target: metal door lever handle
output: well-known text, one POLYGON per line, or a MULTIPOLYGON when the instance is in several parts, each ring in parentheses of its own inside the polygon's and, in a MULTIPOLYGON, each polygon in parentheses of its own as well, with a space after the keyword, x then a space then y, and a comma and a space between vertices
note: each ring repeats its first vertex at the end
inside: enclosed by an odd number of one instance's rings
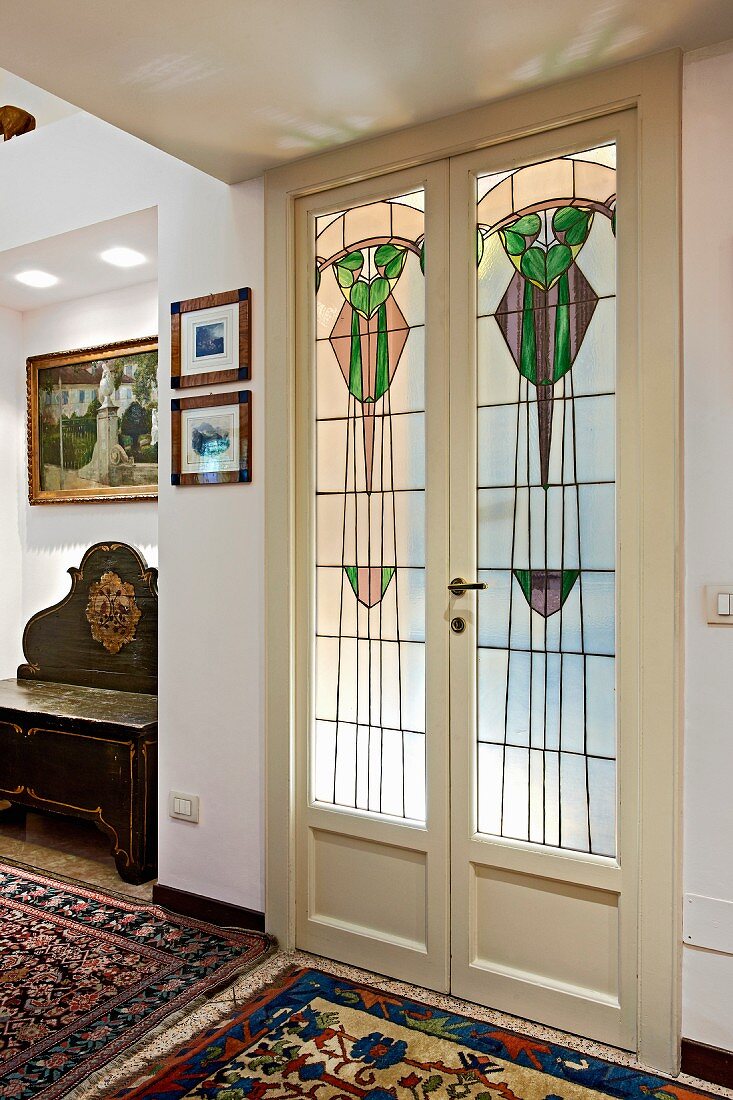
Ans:
POLYGON ((467 582, 462 578, 458 577, 453 579, 447 586, 450 592, 454 595, 460 595, 469 590, 483 590, 487 588, 486 582, 467 582))

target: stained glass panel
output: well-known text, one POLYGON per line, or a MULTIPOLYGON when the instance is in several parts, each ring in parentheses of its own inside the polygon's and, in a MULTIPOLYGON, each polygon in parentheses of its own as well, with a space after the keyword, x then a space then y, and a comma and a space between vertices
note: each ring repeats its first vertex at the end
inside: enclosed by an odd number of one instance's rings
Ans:
POLYGON ((616 216, 615 145, 609 145, 477 179, 477 502, 479 578, 488 585, 478 596, 478 703, 477 820, 481 833, 608 856, 616 853, 615 578, 615 220, 616 216))
POLYGON ((424 192, 420 191, 318 217, 316 221, 316 638, 312 797, 318 802, 415 821, 425 820, 425 627, 424 192))

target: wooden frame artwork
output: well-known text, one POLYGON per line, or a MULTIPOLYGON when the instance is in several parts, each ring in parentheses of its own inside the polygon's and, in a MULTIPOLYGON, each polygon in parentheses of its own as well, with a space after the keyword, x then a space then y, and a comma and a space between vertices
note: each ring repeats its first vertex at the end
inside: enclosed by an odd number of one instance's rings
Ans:
POLYGON ((34 356, 27 359, 27 455, 30 504, 93 502, 156 499, 158 487, 158 391, 157 386, 158 340, 156 335, 91 348, 34 356))
POLYGON ((241 391, 171 400, 172 463, 171 484, 176 485, 230 484, 251 481, 251 391, 241 391))
POLYGON ((178 302, 171 304, 171 384, 174 389, 218 383, 249 380, 251 376, 251 335, 250 314, 251 292, 249 287, 178 302))

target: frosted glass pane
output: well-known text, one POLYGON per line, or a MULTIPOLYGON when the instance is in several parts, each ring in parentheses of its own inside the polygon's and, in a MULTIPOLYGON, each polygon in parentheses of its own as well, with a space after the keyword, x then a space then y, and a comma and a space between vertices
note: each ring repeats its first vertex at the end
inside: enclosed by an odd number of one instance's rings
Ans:
POLYGON ((477 290, 477 310, 479 316, 493 314, 497 310, 515 270, 502 245, 498 234, 492 234, 485 239, 482 257, 478 267, 477 290))
POLYGON ((320 419, 333 418, 345 418, 349 411, 349 393, 332 344, 327 340, 319 340, 316 345, 316 393, 317 415, 320 419))
POLYGON ((425 348, 425 328, 415 328, 410 331, 390 388, 390 409, 393 414, 412 411, 422 411, 425 407, 424 376, 425 348))
POLYGON ((581 577, 583 604, 583 619, 585 651, 592 654, 611 655, 615 654, 615 588, 614 573, 583 573, 581 577))
POLYGON ((509 571, 481 572, 479 574, 479 579, 487 584, 487 588, 477 593, 478 621, 478 644, 482 646, 504 648, 509 644, 509 617, 510 595, 512 588, 512 575, 509 571))
POLYGON ((562 659, 561 735, 561 748, 566 752, 583 753, 585 749, 585 686, 584 661, 581 655, 564 653, 562 659))
POLYGON ((590 235, 578 256, 577 263, 597 295, 601 298, 615 295, 616 291, 615 239, 609 219, 604 217, 595 217, 593 223, 590 235))
POLYGON ((616 850, 615 825, 616 819, 616 761, 588 758, 588 776, 591 828, 592 850, 602 855, 613 856, 616 850))
POLYGON ((613 570, 615 563, 616 540, 615 517, 615 486, 611 484, 581 485, 578 490, 578 495, 580 510, 580 529, 582 548, 582 565, 588 569, 613 570))
POLYGON ((612 393, 615 389, 616 337, 616 314, 615 299, 609 298, 598 302, 587 332, 579 349, 572 371, 573 388, 576 396, 591 394, 612 393))
POLYGON ((378 492, 349 495, 345 503, 342 493, 318 495, 316 502, 316 560, 318 565, 340 565, 342 560, 349 564, 360 562, 366 563, 371 551, 377 551, 377 564, 393 564, 396 532, 396 559, 403 567, 422 566, 425 561, 425 494, 422 490, 382 494, 378 492))
POLYGON ((479 741, 502 743, 505 739, 506 696, 509 655, 507 650, 497 650, 481 649, 478 653, 478 734, 479 741))
POLYGON ((519 454, 518 442, 521 442, 521 421, 525 418, 518 416, 518 406, 512 405, 478 408, 478 483, 482 487, 515 485, 515 468, 519 454), (518 419, 520 423, 520 429, 518 433, 518 419))
POLYGON ((501 819, 503 768, 503 750, 500 746, 491 744, 479 744, 478 749, 477 787, 478 791, 478 831, 488 834, 502 835, 501 819))
POLYGON ((477 401, 479 405, 514 403, 518 401, 521 377, 497 322, 494 317, 484 317, 477 320, 477 401))
POLYGON ((391 446, 391 461, 389 473, 385 471, 385 483, 396 490, 420 488, 425 487, 425 431, 424 414, 403 414, 382 418, 384 427, 385 447, 391 446))
POLYGON ((614 758, 616 754, 615 668, 615 661, 611 658, 588 656, 586 661, 587 705, 587 750, 590 755, 614 758))
POLYGON ((420 821, 424 821, 426 817, 426 788, 425 735, 409 733, 404 735, 405 755, 405 798, 404 815, 408 818, 420 821))
MULTIPOLYGON (((395 291, 395 297, 407 325, 412 328, 425 324, 425 281, 420 266, 418 257, 413 253, 409 253, 405 265, 404 270, 395 291)), ((421 217, 420 222, 422 227, 424 221, 421 217)))
POLYGON ((478 494, 478 564, 480 569, 511 568, 515 499, 516 494, 513 488, 505 489, 479 489, 478 494))
POLYGON ((529 746, 529 715, 530 687, 532 671, 532 659, 530 653, 513 651, 509 656, 509 685, 507 705, 506 736, 507 744, 518 746, 529 746))
POLYGON ((505 837, 523 840, 528 839, 528 825, 529 749, 507 747, 505 751, 504 768, 503 824, 502 833, 505 837))
POLYGON ((589 851, 588 819, 589 815, 588 794, 585 757, 562 752, 560 760, 561 796, 561 843, 563 847, 580 851, 589 851))
POLYGON ((578 398, 575 403, 575 450, 577 469, 577 481, 582 482, 613 481, 615 476, 615 398, 611 396, 578 398))

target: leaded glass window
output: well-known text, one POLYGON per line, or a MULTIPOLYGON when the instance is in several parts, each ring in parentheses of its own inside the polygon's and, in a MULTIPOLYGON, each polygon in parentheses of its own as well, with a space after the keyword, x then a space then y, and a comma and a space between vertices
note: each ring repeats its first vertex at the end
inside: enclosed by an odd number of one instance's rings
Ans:
POLYGON ((316 223, 316 676, 312 795, 317 802, 420 821, 425 819, 425 633, 424 192, 420 191, 318 217, 316 223))
POLYGON ((615 546, 615 148, 614 144, 477 179, 477 309, 478 576, 488 585, 478 600, 478 670, 477 821, 481 833, 609 856, 616 853, 615 546))

